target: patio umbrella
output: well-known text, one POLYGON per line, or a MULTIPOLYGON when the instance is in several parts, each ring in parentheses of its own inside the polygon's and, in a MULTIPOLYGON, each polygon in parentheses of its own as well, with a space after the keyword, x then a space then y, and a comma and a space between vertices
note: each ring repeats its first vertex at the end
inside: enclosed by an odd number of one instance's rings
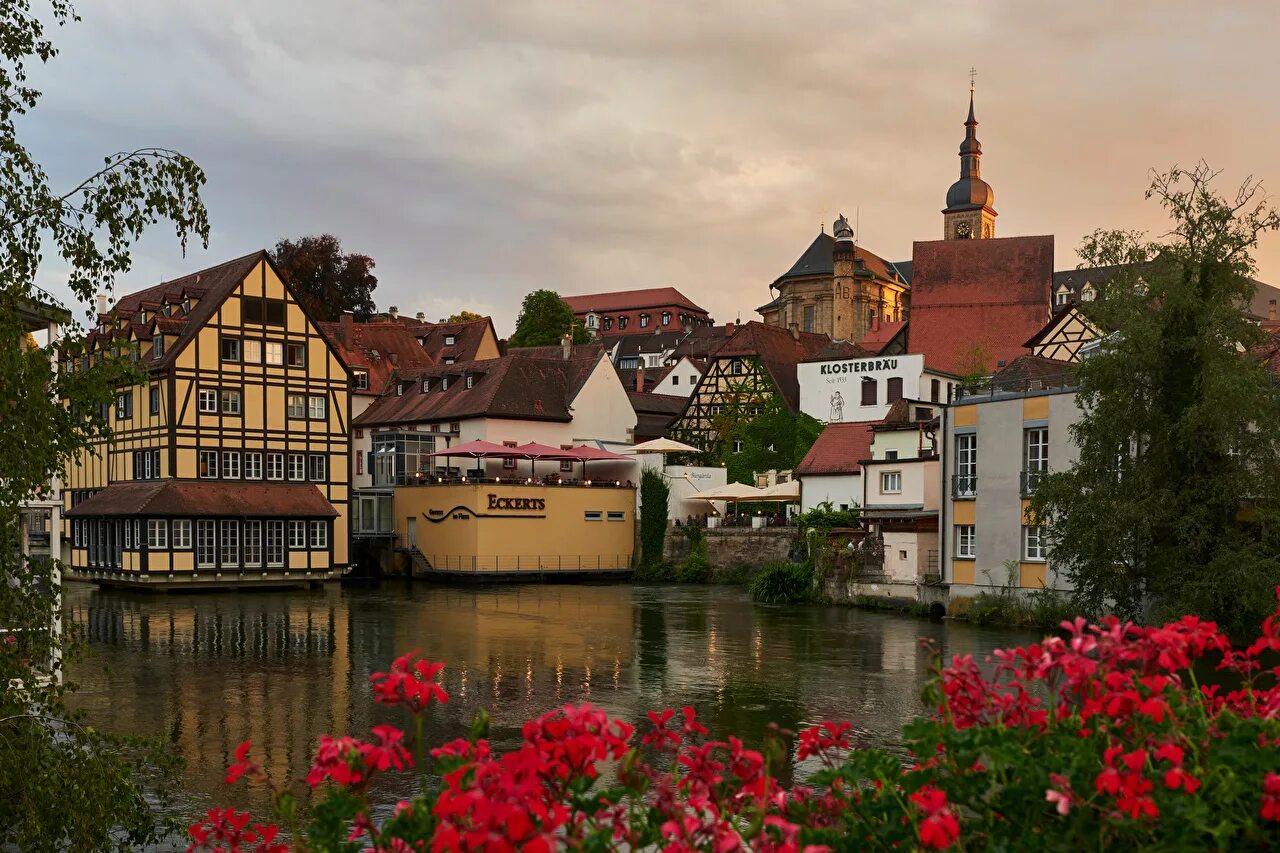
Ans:
POLYGON ((490 442, 482 440, 473 440, 428 454, 429 457, 445 456, 447 466, 450 457, 457 456, 475 459, 512 456, 512 449, 490 442))
POLYGON ((701 453, 699 449, 683 443, 666 438, 658 438, 635 445, 630 448, 632 453, 701 453))
POLYGON ((558 460, 577 459, 570 451, 552 447, 536 442, 530 442, 514 448, 514 452, 508 455, 517 455, 529 459, 531 463, 530 480, 536 476, 536 459, 554 459, 558 460))
POLYGON ((581 445, 565 452, 572 453, 574 458, 582 462, 582 477, 585 482, 585 467, 588 460, 608 460, 637 462, 632 456, 621 454, 588 445, 581 445))
POLYGON ((772 502, 792 502, 800 500, 800 481, 793 480, 788 482, 779 483, 763 490, 757 500, 772 502))
POLYGON ((710 501, 723 501, 732 502, 736 506, 739 502, 744 500, 748 501, 757 500, 764 491, 742 483, 729 483, 724 486, 713 488, 688 496, 695 499, 704 499, 710 501))

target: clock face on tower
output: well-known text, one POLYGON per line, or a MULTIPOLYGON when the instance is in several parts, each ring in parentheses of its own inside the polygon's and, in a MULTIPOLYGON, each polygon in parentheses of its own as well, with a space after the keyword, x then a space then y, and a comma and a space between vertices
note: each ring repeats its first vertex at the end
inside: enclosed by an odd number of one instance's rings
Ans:
POLYGON ((971 237, 972 233, 972 225, 968 222, 960 222, 956 227, 956 237, 963 239, 967 239, 971 237))

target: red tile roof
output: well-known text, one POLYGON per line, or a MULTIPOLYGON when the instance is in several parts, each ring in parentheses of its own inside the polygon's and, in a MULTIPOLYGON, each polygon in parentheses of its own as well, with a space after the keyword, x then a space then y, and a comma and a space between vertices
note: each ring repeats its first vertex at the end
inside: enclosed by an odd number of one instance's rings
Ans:
POLYGON ((821 351, 831 344, 831 339, 826 335, 791 331, 756 321, 750 321, 737 329, 713 354, 712 358, 758 357, 788 409, 793 413, 799 411, 799 390, 796 365, 821 351))
POLYGON ((859 345, 843 340, 830 341, 821 351, 803 360, 807 362, 815 362, 845 359, 867 358, 877 353, 866 349, 859 345))
POLYGON ((389 382, 387 391, 352 423, 356 427, 448 421, 479 417, 567 422, 573 420, 569 407, 603 356, 598 347, 594 353, 577 354, 569 359, 532 357, 527 350, 515 350, 503 357, 458 364, 399 370, 389 382), (402 395, 395 394, 395 385, 402 382, 405 387, 402 395), (449 377, 448 388, 441 391, 443 377, 449 377), (473 388, 465 387, 468 374, 473 378, 473 388), (430 379, 429 391, 423 392, 423 381, 430 379))
POLYGON ((908 352, 924 354, 926 367, 963 376, 981 368, 987 373, 998 369, 1000 360, 1008 363, 1024 353, 1023 343, 1041 329, 1049 316, 1054 244, 1052 235, 1012 238, 918 242, 914 244, 910 321, 908 328, 908 352))
POLYGON ((678 396, 629 391, 628 395, 637 418, 634 436, 636 443, 665 436, 671 425, 684 410, 688 402, 686 398, 678 396))
POLYGON ((1024 354, 1016 358, 993 376, 989 386, 992 390, 1021 392, 1070 386, 1074 383, 1077 367, 1076 363, 1056 360, 1030 354, 1024 354))
POLYGON ((184 480, 115 482, 67 511, 67 517, 134 515, 183 516, 335 517, 340 515, 314 484, 184 480))
POLYGON ((871 446, 874 436, 874 422, 859 423, 834 423, 826 426, 795 471, 797 476, 811 476, 853 474, 861 473, 860 460, 871 459, 871 446))
POLYGON ((393 321, 356 323, 345 317, 342 321, 316 323, 320 330, 334 347, 343 363, 349 368, 362 369, 368 373, 368 390, 352 390, 356 394, 378 396, 384 392, 391 377, 398 368, 428 367, 436 363, 419 343, 413 333, 404 325, 393 321))
POLYGON ((648 308, 676 306, 707 317, 708 312, 690 300, 674 287, 653 288, 568 296, 563 296, 562 300, 569 305, 575 314, 584 314, 590 311, 603 312, 612 312, 648 308))
POLYGON ((900 321, 880 322, 875 329, 870 330, 858 344, 876 355, 908 324, 906 320, 900 321))

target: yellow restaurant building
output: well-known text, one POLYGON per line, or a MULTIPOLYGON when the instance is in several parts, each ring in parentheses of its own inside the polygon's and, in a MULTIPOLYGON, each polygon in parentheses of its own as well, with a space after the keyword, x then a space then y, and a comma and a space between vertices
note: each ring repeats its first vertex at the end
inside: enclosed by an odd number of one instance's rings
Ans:
POLYGON ((123 297, 109 310, 101 300, 97 327, 88 334, 85 359, 132 348, 147 372, 146 382, 120 390, 108 413, 114 435, 71 463, 64 487, 68 578, 145 587, 299 585, 339 576, 349 563, 349 380, 346 368, 263 250, 123 297))

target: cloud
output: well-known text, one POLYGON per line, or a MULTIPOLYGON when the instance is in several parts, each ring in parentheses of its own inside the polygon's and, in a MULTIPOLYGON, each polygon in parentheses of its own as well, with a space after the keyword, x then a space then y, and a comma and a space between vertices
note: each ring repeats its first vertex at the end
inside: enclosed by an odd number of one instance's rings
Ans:
MULTIPOLYGON (((127 286, 139 286, 299 234, 329 231, 378 261, 378 303, 442 317, 462 308, 492 312, 501 332, 509 331, 523 294, 537 286, 572 292, 674 284, 722 320, 751 317, 774 279, 840 211, 859 217, 860 243, 889 258, 909 258, 912 240, 939 237, 942 199, 956 173, 969 65, 979 66, 978 129, 986 151, 984 174, 996 188, 1000 234, 1056 233, 1059 266, 1070 266, 1080 235, 1101 226, 1159 229, 1160 213, 1141 199, 1148 168, 1206 157, 1236 179, 1248 172, 1280 181, 1274 138, 1280 119, 1264 107, 1277 81, 1268 37, 1279 17, 1269 4, 1246 2, 1207 15, 1193 3, 1072 4, 840 2, 595 4, 576 2, 362 3, 135 0, 83 8, 84 22, 57 33, 64 54, 39 76, 47 98, 26 129, 53 174, 71 179, 104 152, 138 144, 175 145, 205 166, 215 237, 208 253, 182 259, 166 239, 147 239, 127 286)), ((1263 277, 1280 278, 1280 246, 1269 240, 1260 253, 1263 277)))

